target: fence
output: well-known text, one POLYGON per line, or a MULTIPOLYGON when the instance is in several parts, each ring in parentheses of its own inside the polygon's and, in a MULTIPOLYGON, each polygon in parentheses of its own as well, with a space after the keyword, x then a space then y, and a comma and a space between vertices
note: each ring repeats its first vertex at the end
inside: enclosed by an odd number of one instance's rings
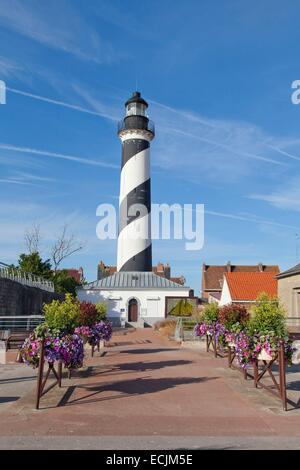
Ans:
POLYGON ((12 330, 16 331, 18 330, 27 331, 31 331, 37 326, 44 321, 44 316, 40 315, 33 315, 29 316, 0 316, 0 330, 12 330))
POLYGON ((9 279, 30 287, 36 287, 49 292, 54 292, 54 283, 41 277, 33 274, 24 272, 18 268, 8 267, 4 267, 0 267, 0 278, 9 279))

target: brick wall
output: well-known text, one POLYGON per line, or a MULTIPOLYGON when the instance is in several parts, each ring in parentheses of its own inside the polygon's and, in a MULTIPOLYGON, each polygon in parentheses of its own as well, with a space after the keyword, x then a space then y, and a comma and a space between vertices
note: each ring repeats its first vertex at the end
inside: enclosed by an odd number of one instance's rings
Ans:
POLYGON ((64 299, 64 294, 53 293, 45 291, 41 289, 33 287, 25 286, 15 281, 7 279, 0 278, 0 316, 6 316, 13 315, 11 316, 30 315, 41 315, 43 303, 49 303, 54 299, 64 299))

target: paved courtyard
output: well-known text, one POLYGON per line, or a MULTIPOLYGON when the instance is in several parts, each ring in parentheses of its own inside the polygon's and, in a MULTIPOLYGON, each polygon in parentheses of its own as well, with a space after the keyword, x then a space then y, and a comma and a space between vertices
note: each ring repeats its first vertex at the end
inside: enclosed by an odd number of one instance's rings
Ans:
MULTIPOLYGON (((229 370, 225 359, 215 359, 203 350, 183 349, 177 344, 162 337, 151 328, 130 331, 126 334, 114 334, 110 347, 106 348, 102 357, 97 352, 94 358, 89 357, 83 370, 75 372, 71 380, 64 377, 62 389, 56 387, 41 399, 41 410, 34 411, 35 371, 21 364, 0 366, 0 448, 103 448, 107 449, 160 448, 300 448, 300 409, 289 406, 289 412, 282 412, 280 401, 263 391, 253 389, 253 381, 245 382, 237 371, 229 370)), ((288 373, 289 397, 296 403, 299 396, 299 373, 293 374, 288 373)))

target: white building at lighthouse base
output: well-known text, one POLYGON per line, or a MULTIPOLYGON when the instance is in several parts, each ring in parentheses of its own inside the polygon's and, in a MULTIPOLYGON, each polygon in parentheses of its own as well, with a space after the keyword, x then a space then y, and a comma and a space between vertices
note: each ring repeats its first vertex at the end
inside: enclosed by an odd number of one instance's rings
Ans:
POLYGON ((80 301, 88 301, 95 304, 101 302, 107 304, 107 316, 114 326, 125 326, 126 322, 137 326, 153 325, 155 322, 163 320, 166 316, 166 297, 190 297, 190 288, 176 283, 151 272, 123 272, 121 271, 97 281, 88 284, 77 289, 77 295, 80 301))

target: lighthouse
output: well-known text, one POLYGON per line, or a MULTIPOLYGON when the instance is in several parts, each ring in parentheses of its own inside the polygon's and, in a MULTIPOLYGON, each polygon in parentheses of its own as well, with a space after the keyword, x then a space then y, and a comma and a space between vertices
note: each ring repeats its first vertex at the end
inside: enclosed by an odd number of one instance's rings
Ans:
POLYGON ((139 92, 135 91, 125 104, 125 115, 118 125, 118 135, 122 144, 119 209, 119 223, 117 253, 117 271, 113 270, 112 274, 102 277, 93 282, 80 286, 77 290, 77 296, 81 301, 86 300, 94 303, 103 302, 107 305, 107 317, 117 327, 129 325, 136 327, 150 326, 164 319, 168 308, 168 299, 185 299, 190 296, 190 288, 157 274, 152 271, 151 218, 150 143, 155 135, 154 125, 149 119, 146 113, 148 105, 139 92))
POLYGON ((118 135, 122 143, 122 150, 119 207, 119 223, 117 257, 117 270, 128 272, 145 272, 152 271, 151 217, 151 189, 150 166, 150 143, 155 134, 154 125, 149 119, 146 113, 148 104, 136 90, 125 104, 125 116, 118 124, 118 135))

